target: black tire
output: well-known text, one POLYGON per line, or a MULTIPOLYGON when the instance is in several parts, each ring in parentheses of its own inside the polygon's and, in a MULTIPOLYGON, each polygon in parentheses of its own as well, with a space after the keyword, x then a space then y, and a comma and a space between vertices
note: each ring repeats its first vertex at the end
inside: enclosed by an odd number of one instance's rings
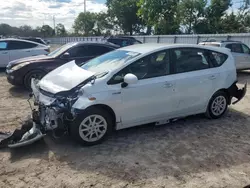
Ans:
POLYGON ((208 105, 207 110, 205 114, 208 118, 213 119, 217 119, 223 116, 226 112, 228 108, 228 101, 229 101, 227 93, 226 93, 222 91, 219 91, 215 93, 210 100, 208 105), (220 113, 216 114, 212 108, 213 108, 213 102, 217 99, 219 98, 224 98, 225 102, 226 102, 225 107, 220 109, 221 111, 220 113))
POLYGON ((74 140, 81 144, 82 145, 86 146, 90 146, 98 144, 103 142, 112 131, 113 123, 113 119, 111 115, 102 109, 100 108, 95 107, 91 107, 91 108, 85 110, 80 114, 76 117, 76 118, 71 124, 69 128, 70 134, 74 140), (105 120, 107 124, 106 132, 105 133, 101 138, 95 141, 87 141, 83 139, 80 135, 80 131, 79 128, 82 122, 89 117, 94 115, 97 115, 103 117, 105 120))
POLYGON ((23 82, 26 89, 31 90, 31 80, 32 78, 36 78, 41 79, 46 73, 44 71, 38 70, 33 70, 29 72, 24 76, 24 80, 23 82))

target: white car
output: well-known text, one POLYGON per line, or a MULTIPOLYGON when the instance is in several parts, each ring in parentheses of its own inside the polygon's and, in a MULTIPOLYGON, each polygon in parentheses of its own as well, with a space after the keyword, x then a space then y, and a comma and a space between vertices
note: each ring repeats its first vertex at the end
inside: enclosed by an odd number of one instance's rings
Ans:
POLYGON ((211 118, 219 118, 224 114, 231 103, 234 96, 237 102, 243 98, 246 92, 246 84, 243 89, 239 89, 236 85, 237 80, 234 60, 229 50, 219 48, 195 45, 161 44, 139 44, 118 49, 93 59, 80 67, 73 62, 70 62, 56 69, 49 73, 40 81, 32 80, 32 88, 34 96, 34 104, 39 106, 38 111, 34 111, 33 119, 37 123, 42 135, 51 129, 57 136, 60 133, 69 133, 79 142, 86 145, 91 145, 99 143, 114 129, 117 130, 148 123, 165 124, 169 120, 196 114, 204 113, 211 118))
POLYGON ((231 40, 225 41, 217 41, 211 40, 213 41, 207 41, 199 43, 201 45, 206 45, 211 46, 222 47, 230 49, 235 60, 236 68, 238 70, 245 70, 250 69, 250 51, 249 47, 245 44, 241 42, 235 41, 229 41, 231 40))
POLYGON ((48 54, 50 50, 48 46, 34 42, 25 40, 15 39, 0 39, 0 67, 6 67, 10 61, 26 57, 40 55, 44 55, 48 54))

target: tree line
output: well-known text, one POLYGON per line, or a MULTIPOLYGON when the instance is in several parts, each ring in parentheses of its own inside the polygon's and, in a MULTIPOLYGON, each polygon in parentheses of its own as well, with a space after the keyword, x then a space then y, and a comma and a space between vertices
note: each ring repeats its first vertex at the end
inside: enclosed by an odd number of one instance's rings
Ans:
POLYGON ((127 0, 107 0, 106 4, 108 8, 107 12, 94 13, 90 12, 81 12, 74 21, 73 28, 73 32, 66 31, 64 25, 60 23, 56 26, 55 30, 48 25, 44 25, 41 27, 33 28, 27 25, 19 27, 12 27, 7 24, 0 24, 0 35, 37 36, 45 37, 60 36, 95 36, 117 34, 127 34, 131 35, 136 34, 155 34, 159 35, 164 34, 199 34, 232 33, 239 33, 250 32, 250 12, 248 8, 244 6, 237 9, 233 8, 231 0, 210 0, 209 2, 206 0, 127 0))

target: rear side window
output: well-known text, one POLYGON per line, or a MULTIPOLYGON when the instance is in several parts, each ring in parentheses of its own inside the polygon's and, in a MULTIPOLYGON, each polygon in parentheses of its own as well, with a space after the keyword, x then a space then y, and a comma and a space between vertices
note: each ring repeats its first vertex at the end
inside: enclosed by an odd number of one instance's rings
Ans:
POLYGON ((11 50, 26 49, 37 47, 38 45, 33 43, 20 41, 10 41, 8 45, 8 49, 11 50))
POLYGON ((7 42, 0 42, 0 50, 6 50, 7 48, 7 42))
POLYGON ((243 50, 241 44, 235 43, 231 44, 227 44, 225 47, 230 49, 232 53, 233 52, 238 53, 243 53, 243 50))
POLYGON ((175 72, 178 73, 182 73, 187 72, 200 70, 207 69, 210 67, 207 57, 206 50, 193 48, 184 48, 180 49, 176 49, 172 50, 171 56, 172 58, 172 62, 174 63, 175 67, 175 72))
POLYGON ((113 50, 113 49, 110 48, 105 46, 98 46, 90 45, 88 46, 87 47, 87 52, 88 56, 98 56, 104 54, 113 50))

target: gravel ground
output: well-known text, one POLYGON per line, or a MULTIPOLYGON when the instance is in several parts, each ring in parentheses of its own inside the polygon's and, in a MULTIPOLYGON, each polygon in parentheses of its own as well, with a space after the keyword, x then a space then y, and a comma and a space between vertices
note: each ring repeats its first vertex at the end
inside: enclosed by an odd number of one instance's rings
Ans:
MULTIPOLYGON (((13 150, 5 149, 0 151, 0 187, 33 187, 49 187, 53 188, 66 187, 96 187, 128 188, 145 187, 149 188, 160 187, 183 187, 187 188, 222 187, 241 188, 250 183, 250 105, 250 90, 244 99, 236 105, 231 107, 228 113, 220 120, 209 120, 201 116, 192 117, 170 124, 157 127, 148 125, 115 132, 105 143, 92 147, 82 147, 72 142, 68 137, 55 140, 47 137, 42 141, 27 147, 13 150)), ((3 69, 0 75, 0 131, 10 131, 19 126, 23 120, 30 112, 27 100, 28 93, 20 88, 13 87, 7 83, 3 69)), ((238 75, 241 84, 250 79, 250 72, 243 72, 238 75)))

